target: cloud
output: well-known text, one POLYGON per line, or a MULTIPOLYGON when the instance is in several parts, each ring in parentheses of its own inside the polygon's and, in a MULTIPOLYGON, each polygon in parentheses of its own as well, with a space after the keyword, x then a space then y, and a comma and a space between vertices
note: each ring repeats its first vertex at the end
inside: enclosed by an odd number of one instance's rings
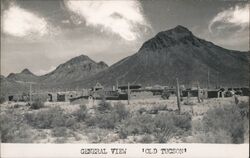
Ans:
POLYGON ((234 7, 232 7, 219 13, 210 21, 209 26, 209 30, 211 33, 218 32, 225 30, 228 30, 241 31, 249 27, 249 9, 250 5, 248 4, 244 5, 246 6, 240 6, 238 5, 234 7))
POLYGON ((87 26, 91 26, 94 27, 99 28, 103 31, 111 32, 118 35, 124 39, 130 41, 136 40, 140 35, 141 30, 150 27, 149 23, 146 20, 142 12, 141 4, 137 1, 99 1, 77 1, 65 0, 64 2, 66 7, 72 12, 81 17, 77 23, 81 25, 81 20, 84 19, 87 26))
POLYGON ((10 35, 18 37, 22 37, 26 36, 33 35, 43 36, 49 33, 49 29, 47 21, 43 18, 33 13, 19 7, 13 4, 9 7, 10 8, 3 12, 3 17, 2 23, 3 21, 3 32, 10 35))

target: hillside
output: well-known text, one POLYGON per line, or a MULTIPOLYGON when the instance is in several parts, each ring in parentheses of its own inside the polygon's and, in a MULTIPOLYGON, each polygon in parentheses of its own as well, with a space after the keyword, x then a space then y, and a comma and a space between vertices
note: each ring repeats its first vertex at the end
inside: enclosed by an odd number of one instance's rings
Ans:
POLYGON ((85 88, 92 87, 97 81, 106 86, 115 85, 117 80, 121 84, 126 84, 129 82, 133 84, 141 84, 145 86, 158 84, 163 85, 175 85, 175 80, 178 76, 181 85, 182 83, 187 87, 194 86, 198 81, 202 87, 208 87, 208 77, 210 88, 217 86, 225 86, 229 87, 248 86, 249 72, 249 52, 242 52, 225 49, 214 44, 194 36, 193 33, 183 26, 178 26, 173 29, 161 32, 151 39, 145 42, 137 52, 131 56, 125 58, 109 67, 103 62, 98 63, 94 61, 87 56, 83 55, 73 58, 57 67, 54 71, 42 76, 37 76, 33 74, 27 69, 17 74, 11 74, 7 77, 1 77, 1 84, 2 92, 12 92, 27 91, 29 86, 23 82, 35 82, 33 87, 41 90, 44 89, 50 90, 56 88, 64 89, 85 88))
POLYGON ((22 72, 18 73, 10 73, 7 77, 1 76, 1 95, 5 95, 14 93, 20 93, 29 91, 30 82, 31 83, 34 91, 46 90, 50 90, 54 88, 61 88, 70 87, 71 83, 78 80, 84 81, 86 79, 108 68, 108 65, 102 61, 97 63, 88 57, 89 56, 82 55, 75 57, 64 63, 60 65, 53 71, 47 74, 41 76, 37 76, 35 75, 27 69, 24 69, 22 72))
POLYGON ((25 68, 22 72, 18 73, 10 73, 7 77, 7 79, 13 81, 28 82, 38 82, 39 78, 39 77, 33 74, 30 70, 26 69, 25 68))
POLYGON ((108 65, 102 61, 98 63, 94 61, 87 56, 83 55, 80 55, 80 56, 73 58, 63 64, 59 65, 55 70, 45 75, 40 77, 40 81, 44 83, 70 83, 77 80, 85 80, 85 79, 90 77, 97 73, 102 71, 108 68, 108 65))
POLYGON ((185 84, 187 86, 191 86, 198 82, 204 87, 207 87, 208 74, 209 72, 210 87, 218 85, 225 86, 247 86, 248 84, 249 69, 248 64, 248 52, 243 52, 224 49, 212 43, 196 37, 186 28, 182 26, 178 26, 170 30, 161 32, 151 39, 144 43, 137 53, 122 60, 113 65, 107 70, 97 74, 88 81, 74 83, 74 85, 84 85, 89 86, 94 84, 94 82, 98 81, 106 85, 114 85, 118 81, 123 84, 128 82, 133 83, 139 83, 143 85, 152 85, 156 84, 167 85, 175 85, 175 78, 178 77, 181 84, 185 84))

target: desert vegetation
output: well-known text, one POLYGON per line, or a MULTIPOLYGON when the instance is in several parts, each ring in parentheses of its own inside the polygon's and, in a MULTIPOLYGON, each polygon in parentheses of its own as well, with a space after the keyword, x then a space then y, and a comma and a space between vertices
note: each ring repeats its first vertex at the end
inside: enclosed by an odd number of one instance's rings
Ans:
POLYGON ((11 104, 6 103, 1 105, 0 127, 1 131, 1 142, 6 143, 99 143, 176 143, 180 142, 185 143, 249 143, 249 105, 246 98, 240 98, 240 102, 237 106, 231 98, 226 101, 220 100, 209 100, 204 103, 185 104, 185 99, 182 103, 182 111, 180 114, 171 100, 165 100, 161 102, 149 101, 132 102, 130 106, 120 102, 110 102, 103 100, 98 104, 91 107, 84 105, 53 105, 37 100, 30 104, 21 104, 17 103, 11 104))

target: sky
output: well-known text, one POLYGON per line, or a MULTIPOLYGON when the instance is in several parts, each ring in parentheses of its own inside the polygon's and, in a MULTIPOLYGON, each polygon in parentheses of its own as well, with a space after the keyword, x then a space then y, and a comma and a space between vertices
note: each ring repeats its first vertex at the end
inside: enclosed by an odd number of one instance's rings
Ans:
POLYGON ((182 25, 192 31, 195 36, 212 42, 227 49, 245 51, 249 51, 249 5, 248 1, 230 0, 89 0, 1 0, 1 75, 7 76, 10 72, 18 73, 27 68, 36 75, 42 75, 52 71, 59 65, 67 61, 72 58, 83 54, 88 56, 96 62, 103 61, 109 65, 112 65, 120 60, 137 52, 144 42, 153 37, 159 32, 173 28, 178 25, 182 25))

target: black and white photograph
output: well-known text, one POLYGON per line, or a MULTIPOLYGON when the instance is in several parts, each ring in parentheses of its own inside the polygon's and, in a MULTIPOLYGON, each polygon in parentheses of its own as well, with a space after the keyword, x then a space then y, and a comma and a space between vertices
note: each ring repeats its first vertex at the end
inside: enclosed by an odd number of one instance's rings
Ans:
POLYGON ((181 143, 194 144, 249 144, 249 59, 249 1, 230 0, 1 0, 1 34, 0 123, 1 143, 36 144, 177 144, 181 143))

